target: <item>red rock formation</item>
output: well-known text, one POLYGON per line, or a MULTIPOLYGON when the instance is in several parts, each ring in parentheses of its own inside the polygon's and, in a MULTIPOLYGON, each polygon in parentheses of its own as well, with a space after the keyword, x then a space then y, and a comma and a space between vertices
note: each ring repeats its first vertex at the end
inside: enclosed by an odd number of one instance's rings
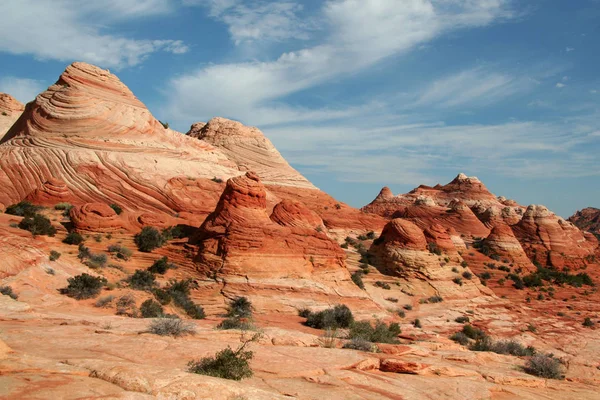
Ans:
POLYGON ((515 236, 510 226, 501 223, 494 226, 489 236, 483 241, 483 245, 487 247, 490 255, 494 254, 499 256, 503 260, 507 259, 513 264, 518 267, 522 267, 526 269, 533 268, 533 265, 527 256, 520 243, 515 236))
POLYGON ((18 101, 8 94, 0 93, 0 137, 2 137, 14 123, 22 113, 24 109, 24 105, 18 101))
POLYGON ((292 200, 284 199, 274 207, 273 211, 270 217, 271 220, 276 223, 283 226, 304 228, 309 229, 322 229, 323 225, 322 219, 314 212, 308 209, 304 204, 292 200))
POLYGON ((47 206, 52 206, 58 203, 64 202, 78 204, 78 199, 74 197, 65 182, 59 179, 53 178, 49 178, 40 188, 36 189, 25 198, 32 203, 47 206))
POLYGON ((108 205, 101 203, 88 203, 81 206, 75 206, 70 211, 71 220, 78 231, 91 232, 114 232, 125 228, 123 219, 108 205))
POLYGON ((589 207, 576 212, 575 214, 568 218, 568 221, 572 223, 582 230, 591 232, 600 235, 600 209, 591 207, 589 207))
POLYGON ((249 171, 246 175, 229 179, 215 210, 206 220, 201 227, 197 238, 200 248, 197 260, 204 269, 227 276, 245 276, 257 278, 310 277, 314 274, 331 273, 347 278, 348 274, 344 267, 344 254, 340 247, 323 233, 318 233, 312 223, 317 221, 309 210, 296 203, 285 202, 276 206, 274 215, 271 219, 267 212, 266 190, 255 173, 249 171), (283 226, 273 221, 284 222, 283 226))
POLYGON ((512 227, 514 234, 531 260, 536 261, 545 266, 549 265, 560 268, 565 267, 577 269, 584 265, 587 258, 592 256, 597 248, 597 241, 585 236, 575 225, 558 217, 543 206, 537 205, 529 205, 520 222, 512 227))
MULTIPOLYGON (((415 295, 428 296, 439 295, 445 299, 458 298, 472 298, 493 293, 488 289, 483 287, 476 277, 465 282, 460 286, 452 280, 460 275, 452 271, 457 269, 462 259, 453 245, 448 232, 439 225, 435 225, 425 233, 415 224, 405 219, 397 218, 389 222, 384 228, 379 238, 374 242, 369 251, 372 256, 372 261, 379 271, 385 274, 403 278, 409 281, 415 295), (435 254, 427 247, 434 237, 440 244, 441 255, 435 254)), ((469 269, 460 267, 461 271, 469 269)))

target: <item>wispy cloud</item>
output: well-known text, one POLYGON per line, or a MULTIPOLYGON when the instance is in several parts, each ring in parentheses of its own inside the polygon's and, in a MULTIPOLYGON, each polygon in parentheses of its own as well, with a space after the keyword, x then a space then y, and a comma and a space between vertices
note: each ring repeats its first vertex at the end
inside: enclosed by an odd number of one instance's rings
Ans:
POLYGON ((26 103, 34 99, 39 93, 45 89, 46 85, 42 82, 37 80, 7 76, 0 78, 0 92, 7 93, 23 103, 26 103))
POLYGON ((0 27, 0 51, 16 54, 30 54, 39 59, 48 59, 64 61, 82 60, 108 67, 118 68, 137 65, 153 52, 162 51, 180 54, 187 51, 187 47, 182 41, 167 39, 154 40, 146 39, 132 39, 118 35, 101 33, 106 25, 126 19, 143 18, 168 12, 173 2, 166 0, 104 0, 85 2, 74 0, 7 0, 2 3, 3 15, 11 17, 3 18, 0 27))

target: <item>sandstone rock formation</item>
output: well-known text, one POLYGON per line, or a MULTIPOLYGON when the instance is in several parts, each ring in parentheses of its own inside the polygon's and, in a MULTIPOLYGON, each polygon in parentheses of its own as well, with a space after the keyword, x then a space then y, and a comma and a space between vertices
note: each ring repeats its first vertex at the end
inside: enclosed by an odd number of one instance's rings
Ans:
POLYGON ((600 235, 600 209, 592 207, 588 207, 576 212, 575 214, 568 218, 568 221, 573 223, 576 226, 582 230, 591 232, 600 235))
POLYGON ((520 243, 515 236, 510 226, 503 224, 496 224, 492 229, 491 233, 484 240, 482 245, 486 247, 488 255, 496 255, 503 260, 508 260, 517 267, 521 267, 526 270, 534 268, 531 261, 527 256, 520 243))
POLYGON ((20 102, 8 94, 0 93, 0 137, 2 137, 15 122, 20 116, 24 109, 24 105, 20 102))
POLYGON ((560 268, 565 267, 577 269, 583 266, 587 258, 593 256, 599 243, 589 235, 587 236, 573 224, 557 216, 542 205, 530 205, 525 212, 521 221, 512 227, 516 237, 531 260, 545 266, 548 265, 560 268))

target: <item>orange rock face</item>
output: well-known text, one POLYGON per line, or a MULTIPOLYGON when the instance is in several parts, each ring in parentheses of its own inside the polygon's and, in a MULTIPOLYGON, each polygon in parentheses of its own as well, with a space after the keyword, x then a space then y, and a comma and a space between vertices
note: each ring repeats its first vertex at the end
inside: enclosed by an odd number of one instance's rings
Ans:
POLYGON ((124 228, 124 222, 121 217, 117 215, 115 211, 109 206, 103 203, 88 203, 81 206, 76 206, 71 209, 70 212, 71 219, 76 229, 80 231, 95 232, 113 232, 124 228))
POLYGON ((592 232, 600 235, 600 209, 591 207, 589 207, 582 210, 578 211, 572 216, 568 218, 568 221, 572 223, 582 230, 592 232))
POLYGON ((316 228, 320 226, 318 217, 300 203, 287 201, 276 205, 272 217, 267 212, 266 189, 255 173, 249 172, 244 176, 236 177, 229 180, 215 210, 202 225, 197 239, 200 249, 197 260, 201 265, 214 273, 262 278, 267 277, 273 278, 294 276, 300 278, 305 278, 328 271, 336 271, 342 276, 347 274, 344 265, 344 254, 340 247, 323 233, 318 232, 316 228))
POLYGON ((504 260, 508 260, 518 267, 523 267, 526 269, 534 267, 531 262, 520 243, 515 236, 510 226, 503 224, 496 224, 493 228, 489 236, 484 240, 484 244, 489 250, 490 254, 496 254, 504 260))
POLYGON ((4 135, 8 130, 15 122, 24 110, 24 105, 20 102, 8 94, 4 93, 0 93, 0 137, 4 135))
POLYGON ((76 200, 64 181, 54 178, 49 178, 40 188, 36 189, 25 198, 35 204, 46 206, 51 206, 61 202, 72 203, 76 200))
POLYGON ((558 217, 544 206, 530 205, 519 223, 512 227, 515 235, 531 260, 541 264, 560 268, 565 267, 577 269, 584 265, 586 258, 593 256, 597 248, 598 242, 587 236, 573 224, 558 217))

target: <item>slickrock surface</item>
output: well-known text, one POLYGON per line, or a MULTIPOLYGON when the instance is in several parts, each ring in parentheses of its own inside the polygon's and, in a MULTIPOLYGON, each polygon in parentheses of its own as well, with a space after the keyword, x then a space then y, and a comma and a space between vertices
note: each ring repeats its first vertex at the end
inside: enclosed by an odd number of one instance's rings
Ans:
POLYGON ((24 105, 20 102, 8 94, 4 93, 0 93, 0 136, 1 138, 16 121, 24 110, 24 105))
POLYGON ((489 236, 483 241, 483 245, 486 246, 490 254, 495 254, 504 260, 508 260, 517 267, 522 267, 525 269, 533 269, 533 265, 531 261, 527 256, 520 243, 515 236, 510 226, 503 224, 499 224, 494 226, 489 236))
POLYGON ((578 269, 585 265, 587 258, 593 256, 598 246, 598 241, 590 235, 587 236, 573 224, 557 216, 545 207, 538 205, 530 205, 519 223, 512 227, 515 235, 532 261, 536 261, 543 265, 551 265, 559 268, 566 267, 573 269, 578 269))
POLYGON ((582 230, 592 232, 600 235, 600 209, 592 207, 589 207, 576 212, 576 213, 567 219, 582 230))

